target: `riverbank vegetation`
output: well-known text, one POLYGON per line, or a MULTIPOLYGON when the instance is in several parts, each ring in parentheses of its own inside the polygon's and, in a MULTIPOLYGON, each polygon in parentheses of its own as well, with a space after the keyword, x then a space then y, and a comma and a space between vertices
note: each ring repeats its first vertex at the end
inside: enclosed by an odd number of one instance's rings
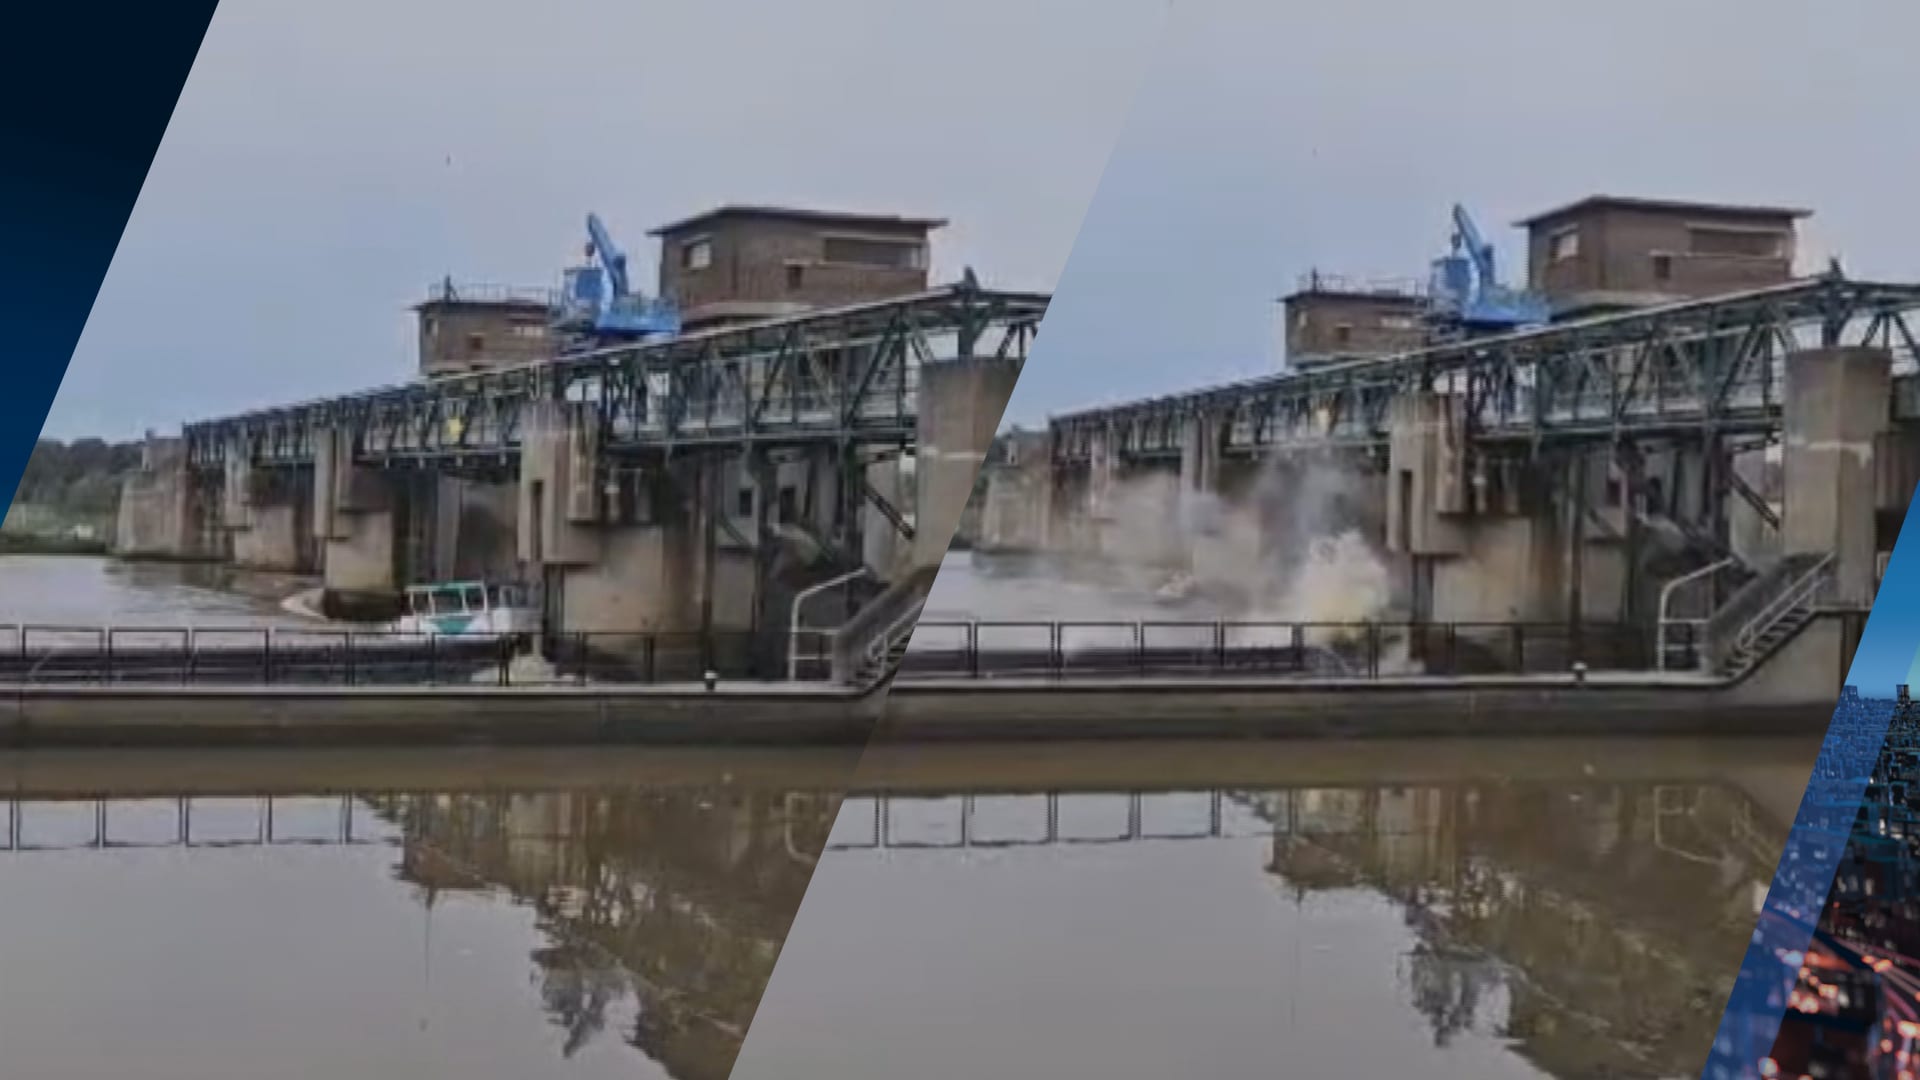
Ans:
POLYGON ((76 536, 38 535, 23 531, 17 531, 9 527, 0 531, 0 556, 31 554, 104 555, 110 553, 107 539, 76 536))
POLYGON ((139 467, 142 449, 139 442, 111 443, 95 438, 84 438, 69 443, 45 438, 36 443, 0 529, 0 554, 37 553, 104 553, 114 528, 121 485, 125 475, 139 467))

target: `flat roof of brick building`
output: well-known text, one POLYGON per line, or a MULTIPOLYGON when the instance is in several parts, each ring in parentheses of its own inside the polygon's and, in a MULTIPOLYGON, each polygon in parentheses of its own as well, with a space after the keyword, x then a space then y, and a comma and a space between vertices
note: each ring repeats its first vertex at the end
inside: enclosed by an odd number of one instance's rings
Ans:
POLYGON ((852 228, 935 229, 945 226, 947 221, 941 218, 836 211, 760 205, 728 204, 650 229, 649 236, 659 236, 686 231, 722 218, 757 218, 844 226, 852 228))
POLYGON ((1567 216, 1579 211, 1602 208, 1637 209, 1662 212, 1711 214, 1721 216, 1770 217, 1804 218, 1811 215, 1811 210, 1784 206, 1750 205, 1622 196, 1593 195, 1517 221, 1516 226, 1527 227, 1544 220, 1567 216))

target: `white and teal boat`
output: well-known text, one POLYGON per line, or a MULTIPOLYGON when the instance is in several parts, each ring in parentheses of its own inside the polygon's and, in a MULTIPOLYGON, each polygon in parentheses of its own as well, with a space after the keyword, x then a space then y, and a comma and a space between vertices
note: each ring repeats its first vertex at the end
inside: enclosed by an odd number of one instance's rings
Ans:
POLYGON ((406 588, 403 613, 393 624, 393 630, 400 633, 481 636, 505 636, 535 633, 539 628, 539 612, 530 602, 524 589, 517 585, 467 581, 414 585, 406 588))

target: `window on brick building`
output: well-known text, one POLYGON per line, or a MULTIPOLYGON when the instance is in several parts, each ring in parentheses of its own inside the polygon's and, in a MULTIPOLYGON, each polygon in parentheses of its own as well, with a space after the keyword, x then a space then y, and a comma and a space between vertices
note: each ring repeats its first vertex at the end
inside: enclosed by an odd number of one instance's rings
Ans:
POLYGON ((1697 226, 1689 228, 1690 249, 1693 254, 1761 258, 1783 258, 1786 250, 1786 235, 1778 230, 1758 228, 1716 227, 1697 226))
POLYGON ((1578 229, 1570 227, 1551 234, 1548 240, 1548 253, 1549 261, 1561 261, 1578 257, 1580 250, 1580 234, 1578 229))
POLYGON ((822 257, 825 262, 846 265, 892 269, 922 269, 925 264, 925 247, 920 241, 846 236, 828 236, 823 238, 822 257))

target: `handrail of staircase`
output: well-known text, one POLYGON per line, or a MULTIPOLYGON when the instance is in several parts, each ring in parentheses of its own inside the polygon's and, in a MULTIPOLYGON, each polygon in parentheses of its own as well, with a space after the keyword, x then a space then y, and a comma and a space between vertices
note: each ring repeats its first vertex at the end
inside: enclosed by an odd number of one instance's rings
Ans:
POLYGON ((841 586, 871 574, 870 569, 864 566, 805 589, 796 594, 791 607, 789 644, 788 649, 788 681, 798 681, 799 645, 802 629, 802 615, 805 602, 814 596, 833 588, 841 586))
POLYGON ((924 609, 924 600, 913 604, 881 633, 870 640, 866 647, 866 660, 871 664, 884 664, 897 644, 909 641, 924 609))
POLYGON ((1735 648, 1744 647, 1756 639, 1789 610, 1800 603, 1805 595, 1818 589, 1835 559, 1834 553, 1829 552, 1785 589, 1771 602, 1738 630, 1734 637, 1735 648))
POLYGON ((896 633, 901 622, 916 617, 930 590, 937 567, 922 567, 910 571, 891 583, 885 591, 864 605, 845 623, 834 631, 832 648, 833 680, 844 685, 859 678, 859 668, 872 653, 874 639, 896 633))
MULTIPOLYGON (((1730 557, 1710 564, 1674 579, 1663 586, 1659 597, 1658 620, 1656 628, 1656 653, 1658 668, 1663 671, 1668 669, 1669 647, 1669 626, 1690 625, 1698 628, 1703 627, 1710 621, 1710 615, 1677 619, 1670 615, 1672 599, 1679 588, 1712 575, 1726 568, 1738 564, 1739 560, 1730 557)), ((1696 633, 1694 643, 1697 649, 1699 635, 1696 633)))
POLYGON ((1707 652, 1708 666, 1718 669, 1734 654, 1741 630, 1792 587, 1817 555, 1805 553, 1780 557, 1748 583, 1716 607, 1703 631, 1704 645, 1707 652))

